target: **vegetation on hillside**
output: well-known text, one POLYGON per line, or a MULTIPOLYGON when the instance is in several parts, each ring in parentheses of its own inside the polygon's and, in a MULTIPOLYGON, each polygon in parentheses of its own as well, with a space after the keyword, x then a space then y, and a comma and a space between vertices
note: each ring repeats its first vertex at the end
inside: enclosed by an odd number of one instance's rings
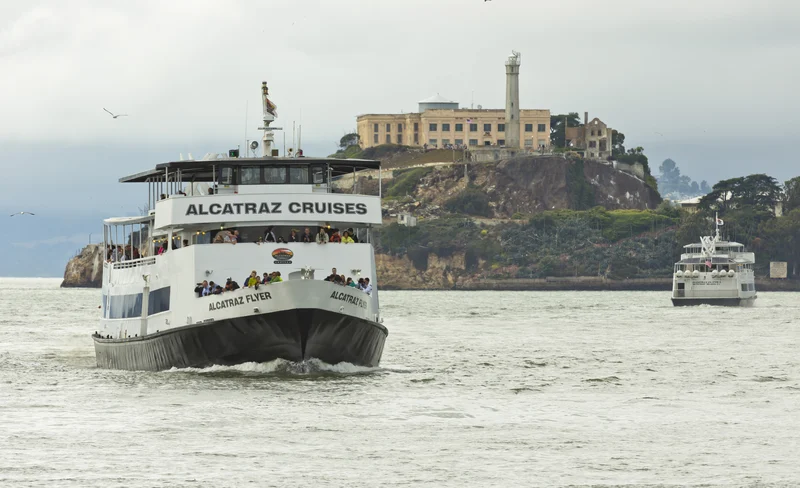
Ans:
POLYGON ((462 252, 469 271, 496 278, 563 276, 605 276, 611 278, 670 276, 673 263, 678 260, 683 246, 713 233, 715 213, 724 221, 722 232, 725 238, 743 243, 757 254, 757 275, 766 277, 770 260, 788 261, 790 277, 800 275, 800 176, 781 185, 767 175, 756 175, 720 181, 702 202, 699 212, 691 214, 665 202, 655 210, 607 210, 599 206, 583 210, 552 210, 536 214, 526 221, 516 221, 494 225, 478 224, 467 215, 481 215, 480 191, 468 188, 448 201, 447 209, 454 213, 439 219, 420 219, 417 228, 391 224, 379 231, 377 246, 380 251, 395 255, 407 254, 418 269, 425 269, 430 253, 445 257, 462 252), (788 212, 776 217, 775 207, 781 203, 788 212))

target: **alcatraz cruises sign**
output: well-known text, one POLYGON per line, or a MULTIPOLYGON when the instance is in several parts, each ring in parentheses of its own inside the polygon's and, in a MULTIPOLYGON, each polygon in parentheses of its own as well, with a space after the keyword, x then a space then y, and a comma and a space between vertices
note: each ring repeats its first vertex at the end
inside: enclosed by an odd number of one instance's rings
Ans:
POLYGON ((380 200, 378 197, 346 194, 311 193, 302 195, 292 194, 275 194, 265 195, 245 194, 196 196, 192 197, 175 196, 156 202, 156 229, 171 225, 213 223, 260 222, 339 222, 359 224, 381 224, 380 200))

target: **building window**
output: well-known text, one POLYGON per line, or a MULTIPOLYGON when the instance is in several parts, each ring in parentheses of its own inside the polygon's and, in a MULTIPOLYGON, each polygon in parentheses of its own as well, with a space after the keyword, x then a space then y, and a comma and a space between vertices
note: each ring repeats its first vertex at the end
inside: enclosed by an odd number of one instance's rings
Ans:
POLYGON ((402 144, 403 142, 402 134, 397 134, 396 138, 397 142, 397 144, 402 144))
POLYGON ((489 140, 485 140, 484 142, 484 146, 491 146, 491 141, 489 140))
POLYGON ((430 124, 429 125, 429 131, 433 132, 437 131, 437 124, 433 123, 432 123, 430 124))
POLYGON ((397 130, 398 132, 402 132, 403 128, 403 127, 402 123, 398 123, 400 124, 397 124, 397 130))
POLYGON ((459 123, 458 123, 456 124, 455 125, 455 131, 458 132, 463 132, 463 124, 459 123))
POLYGON ((498 139, 497 144, 500 146, 504 146, 505 144, 505 140, 503 139, 498 139))
POLYGON ((454 144, 455 142, 455 145, 459 146, 463 145, 463 139, 455 139, 454 144))
POLYGON ((533 139, 526 139, 524 143, 524 144, 526 148, 529 148, 533 147, 533 139))
POLYGON ((498 132, 505 132, 505 124, 498 124, 498 132))
POLYGON ((414 132, 418 132, 419 130, 419 124, 414 122, 413 127, 414 132))
POLYGON ((419 143, 419 135, 418 133, 414 133, 414 137, 413 141, 415 145, 418 145, 419 143))
POLYGON ((476 139, 469 139, 469 146, 478 146, 478 140, 476 139))
POLYGON ((492 129, 492 125, 490 124, 484 124, 483 127, 484 132, 491 132, 492 129))
POLYGON ((375 122, 373 129, 374 129, 374 133, 378 133, 379 131, 379 125, 376 123, 375 122))
POLYGON ((469 126, 470 133, 471 132, 477 132, 478 130, 478 124, 472 124, 472 122, 469 126))
POLYGON ((541 133, 546 132, 546 124, 538 124, 538 132, 540 132, 541 133))
POLYGON ((525 124, 525 132, 532 132, 533 130, 533 124, 525 124))
POLYGON ((379 135, 376 133, 375 133, 373 138, 373 142, 374 144, 378 144, 379 142, 379 135))
POLYGON ((391 132, 391 125, 392 124, 388 123, 386 125, 386 132, 391 132))
POLYGON ((595 136, 595 132, 593 129, 591 132, 591 136, 595 136))
POLYGON ((436 139, 429 139, 428 142, 428 144, 432 146, 436 146, 438 144, 438 140, 436 139))
POLYGON ((385 139, 386 140, 386 144, 391 144, 391 136, 390 134, 386 134, 385 139))
POLYGON ((589 141, 589 148, 595 148, 596 146, 596 141, 589 141))
POLYGON ((539 139, 538 141, 538 145, 539 147, 543 147, 546 146, 546 140, 544 139, 539 139))
POLYGON ((449 132, 450 130, 450 124, 448 123, 443 123, 442 126, 442 131, 445 132, 449 132))
POLYGON ((446 146, 450 144, 450 140, 448 139, 442 139, 442 146, 446 146))

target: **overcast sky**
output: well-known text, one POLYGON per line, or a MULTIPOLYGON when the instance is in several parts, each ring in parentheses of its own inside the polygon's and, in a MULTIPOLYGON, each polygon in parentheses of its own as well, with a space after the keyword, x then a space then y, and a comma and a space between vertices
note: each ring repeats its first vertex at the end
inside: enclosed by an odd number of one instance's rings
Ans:
POLYGON ((113 183, 119 176, 144 170, 160 160, 232 147, 259 136, 259 82, 267 80, 280 117, 276 125, 291 129, 292 121, 301 122, 307 155, 328 155, 341 135, 353 129, 359 113, 415 111, 417 101, 437 93, 468 106, 472 98, 487 109, 504 107, 504 61, 513 49, 522 52, 521 107, 550 109, 553 113, 586 111, 627 134, 628 145, 643 145, 655 166, 667 156, 676 160, 684 173, 710 181, 749 172, 767 171, 782 179, 800 173, 794 156, 800 137, 793 120, 800 103, 800 2, 787 0, 584 0, 387 0, 65 1, 7 0, 0 3, 0 163, 14 183, 0 197, 0 209, 32 206, 57 212, 105 213, 107 201, 130 213, 142 202, 122 202, 134 192, 113 183), (131 115, 113 121, 101 108, 131 115))

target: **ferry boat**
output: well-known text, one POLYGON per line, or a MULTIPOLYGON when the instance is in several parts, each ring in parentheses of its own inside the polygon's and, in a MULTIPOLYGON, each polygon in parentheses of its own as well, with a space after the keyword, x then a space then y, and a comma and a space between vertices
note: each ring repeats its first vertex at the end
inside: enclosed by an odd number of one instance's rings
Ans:
POLYGON ((277 359, 299 362, 315 358, 330 364, 344 362, 371 367, 379 365, 388 332, 379 313, 378 283, 372 242, 374 229, 381 225, 380 184, 374 192, 359 192, 359 171, 381 169, 378 161, 278 156, 272 148, 275 113, 265 82, 262 86, 264 110, 263 156, 248 158, 210 155, 201 160, 176 161, 157 164, 153 169, 121 178, 122 183, 147 183, 149 209, 145 216, 111 218, 104 221, 104 238, 107 254, 103 267, 102 296, 102 319, 93 337, 98 367, 133 370, 158 370, 271 361, 277 359), (350 230, 355 242, 316 243, 316 235, 332 237, 335 229, 350 230), (363 289, 334 282, 332 269, 346 278, 370 280, 363 289), (281 278, 258 284, 249 279, 254 270, 259 278, 277 271, 281 278), (206 282, 227 288, 219 294, 208 293, 206 282), (302 242, 307 228, 311 242, 302 242))
POLYGON ((695 243, 684 246, 685 251, 674 267, 672 303, 676 306, 708 304, 730 306, 752 306, 757 296, 755 288, 754 269, 755 258, 754 253, 746 251, 743 244, 724 240, 720 237, 720 226, 725 223, 716 216, 715 223, 715 236, 702 236, 700 243, 695 243))

